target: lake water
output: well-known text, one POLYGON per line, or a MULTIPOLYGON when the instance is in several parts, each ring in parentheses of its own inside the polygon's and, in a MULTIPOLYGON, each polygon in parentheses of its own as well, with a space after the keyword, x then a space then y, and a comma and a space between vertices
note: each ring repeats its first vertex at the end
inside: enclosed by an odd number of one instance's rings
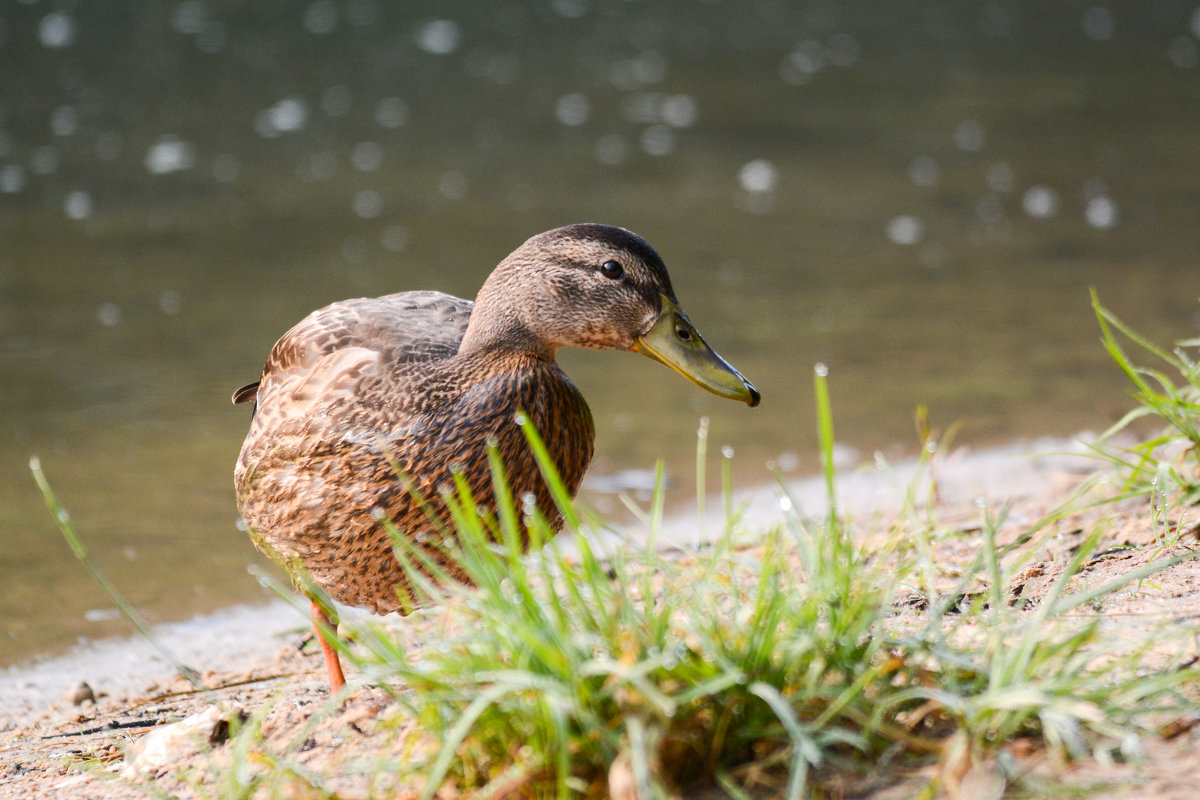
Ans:
POLYGON ((572 221, 604 221, 638 230, 663 253, 682 303, 713 345, 762 389, 763 405, 754 410, 710 396, 648 360, 621 353, 569 352, 560 359, 591 402, 598 428, 596 479, 666 462, 687 502, 698 418, 710 418, 712 450, 732 446, 740 483, 766 481, 769 461, 794 474, 815 471, 811 376, 814 363, 828 364, 839 438, 862 454, 912 452, 914 408, 925 403, 936 428, 962 422, 958 441, 978 444, 1107 427, 1129 407, 1121 375, 1100 347, 1087 289, 1136 327, 1164 344, 1200 331, 1200 8, 1194 2, 656 2, 557 0, 519 4, 321 0, 310 2, 23 0, 0 4, 0 512, 0 664, 126 630, 59 536, 27 472, 36 454, 98 562, 151 620, 175 619, 264 595, 245 568, 257 558, 236 522, 230 477, 249 411, 229 404, 231 390, 255 378, 274 339, 311 309, 340 298, 430 287, 470 297, 494 264, 531 234, 572 221))

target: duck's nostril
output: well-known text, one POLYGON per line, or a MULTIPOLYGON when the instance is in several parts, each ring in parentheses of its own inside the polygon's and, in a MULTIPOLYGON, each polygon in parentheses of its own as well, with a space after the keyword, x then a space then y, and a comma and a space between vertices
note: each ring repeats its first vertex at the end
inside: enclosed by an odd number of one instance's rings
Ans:
POLYGON ((690 328, 680 323, 675 326, 675 333, 680 340, 684 342, 691 342, 692 338, 692 334, 690 328))

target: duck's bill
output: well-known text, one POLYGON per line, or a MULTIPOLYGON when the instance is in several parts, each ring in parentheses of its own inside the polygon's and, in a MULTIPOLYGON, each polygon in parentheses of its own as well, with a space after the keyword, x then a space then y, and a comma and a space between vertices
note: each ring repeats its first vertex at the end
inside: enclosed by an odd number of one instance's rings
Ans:
POLYGON ((646 333, 636 339, 632 349, 671 368, 697 385, 719 396, 742 401, 753 407, 758 405, 761 399, 758 390, 724 359, 712 350, 676 303, 664 295, 662 299, 662 312, 657 323, 646 333))

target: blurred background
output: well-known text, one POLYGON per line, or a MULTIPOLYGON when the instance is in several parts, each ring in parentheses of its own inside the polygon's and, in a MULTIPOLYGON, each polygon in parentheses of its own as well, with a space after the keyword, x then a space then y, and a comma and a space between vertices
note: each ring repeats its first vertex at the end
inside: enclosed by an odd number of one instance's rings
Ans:
POLYGON ((29 458, 37 455, 99 563, 152 621, 170 620, 265 595, 245 570, 255 554, 236 524, 231 475, 250 410, 230 405, 231 390, 256 378, 274 339, 312 309, 341 298, 428 287, 471 297, 493 265, 530 235, 572 221, 604 221, 637 230, 663 253, 682 303, 713 346, 760 386, 764 403, 754 410, 709 395, 648 360, 622 353, 566 352, 560 359, 591 402, 599 432, 589 501, 605 510, 617 504, 604 490, 630 483, 665 458, 680 504, 691 500, 697 420, 711 419, 710 450, 731 447, 739 484, 768 481, 770 463, 789 476, 815 472, 812 365, 828 364, 838 432, 848 461, 915 451, 914 409, 926 403, 935 428, 962 422, 958 443, 987 444, 1106 428, 1129 407, 1121 376, 1100 347, 1088 289, 1135 327, 1163 344, 1197 334, 1200 312, 1200 9, 1195 2, 783 0, 535 0, 531 2, 383 2, 379 0, 8 0, 0 6, 0 543, 2 664, 126 629, 62 542, 28 475, 29 458))

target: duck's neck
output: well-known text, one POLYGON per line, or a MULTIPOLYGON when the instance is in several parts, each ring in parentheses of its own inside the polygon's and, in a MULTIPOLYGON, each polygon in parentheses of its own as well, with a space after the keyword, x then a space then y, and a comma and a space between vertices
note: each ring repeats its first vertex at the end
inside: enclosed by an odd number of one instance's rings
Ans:
POLYGON ((470 355, 482 353, 521 353, 553 361, 558 347, 533 331, 522 315, 518 300, 527 298, 527 291, 516 279, 506 260, 487 279, 477 295, 467 328, 459 348, 459 355, 470 355))
POLYGON ((498 312, 488 305, 481 307, 478 301, 469 320, 467 329, 459 347, 459 356, 469 356, 495 354, 523 354, 551 361, 555 360, 556 348, 533 334, 514 313, 509 313, 502 309, 498 312))

